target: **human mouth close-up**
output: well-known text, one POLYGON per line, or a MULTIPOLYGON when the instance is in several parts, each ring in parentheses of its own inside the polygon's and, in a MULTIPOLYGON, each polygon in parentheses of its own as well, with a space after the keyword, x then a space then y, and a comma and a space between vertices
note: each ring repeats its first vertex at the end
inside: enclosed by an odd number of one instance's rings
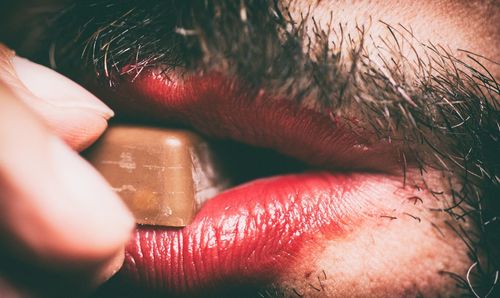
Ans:
MULTIPOLYGON (((370 218, 394 219, 391 206, 396 202, 415 206, 425 193, 413 187, 402 190, 401 145, 378 139, 367 129, 361 129, 360 120, 345 117, 336 119, 330 114, 305 107, 287 98, 268 98, 269 94, 252 92, 235 79, 228 79, 220 74, 185 76, 183 80, 153 72, 126 79, 116 88, 100 90, 121 115, 146 115, 148 120, 163 125, 187 127, 215 141, 214 154, 230 169, 225 173, 233 183, 230 187, 206 201, 190 224, 183 228, 139 225, 126 251, 125 262, 118 279, 155 292, 185 295, 227 295, 241 293, 241 289, 261 289, 284 278, 300 264, 311 261, 303 256, 324 245, 325 241, 338 241, 363 227, 370 218), (375 202, 386 200, 384 207, 375 202)), ((408 213, 407 217, 414 221, 419 220, 408 213)))
MULTIPOLYGON (((262 179, 255 178, 242 185, 227 190, 207 202, 196 216, 194 222, 184 229, 176 231, 166 229, 141 227, 127 253, 125 269, 135 278, 152 286, 177 292, 202 291, 214 287, 245 286, 250 280, 255 286, 272 282, 292 264, 302 246, 313 243, 318 237, 337 237, 346 232, 345 224, 355 224, 358 211, 367 201, 370 195, 382 195, 390 189, 390 182, 382 174, 311 170, 305 173, 284 173, 262 179)), ((322 165, 323 169, 347 169, 374 170, 375 166, 386 167, 394 155, 389 148, 380 149, 380 144, 366 145, 362 135, 356 134, 345 124, 339 122, 335 127, 327 116, 304 108, 300 108, 292 101, 271 101, 267 98, 251 98, 233 82, 228 82, 220 76, 195 77, 184 82, 175 82, 152 74, 144 78, 136 79, 127 91, 145 104, 150 103, 164 120, 182 122, 211 137, 228 139, 264 148, 269 148, 310 165, 322 165)), ((279 166, 280 159, 259 161, 258 155, 254 161, 263 169, 279 166)), ((238 168, 240 175, 245 175, 246 167, 238 168)), ((127 98, 119 97, 122 102, 127 102, 127 98)), ((248 158, 242 154, 238 159, 248 158)))
MULTIPOLYGON (((96 297, 498 297, 500 264, 500 206, 498 198, 499 83, 498 31, 499 5, 493 1, 410 1, 210 0, 200 1, 134 0, 50 1, 53 5, 37 10, 36 29, 25 30, 18 25, 30 19, 23 5, 16 6, 0 28, 0 39, 13 61, 24 56, 22 67, 5 59, 10 80, 20 86, 34 84, 44 95, 54 95, 53 80, 77 81, 98 112, 99 127, 85 116, 91 112, 86 104, 81 111, 68 104, 73 93, 54 96, 67 110, 41 115, 46 123, 37 120, 39 100, 29 92, 7 95, 15 108, 19 97, 36 113, 17 117, 5 113, 22 133, 10 132, 0 139, 12 144, 4 158, 0 149, 0 180, 11 192, 0 189, 0 205, 13 207, 7 227, 15 236, 28 234, 36 245, 6 241, 15 250, 4 255, 18 257, 23 265, 0 266, 0 293, 2 297, 2 273, 17 273, 17 268, 42 265, 39 271, 74 272, 80 292, 96 297), (70 146, 67 150, 86 167, 97 186, 73 192, 102 208, 78 209, 78 216, 68 216, 63 207, 48 209, 52 197, 61 204, 67 201, 59 183, 41 169, 35 173, 30 167, 62 158, 42 152, 35 131, 21 125, 26 118, 44 135, 57 135, 70 146), (36 199, 37 204, 26 203, 26 210, 62 212, 56 231, 84 231, 80 233, 39 233, 20 207, 5 196, 36 199), (34 260, 17 252, 17 247, 43 251, 34 260), (14 144, 29 144, 25 155, 38 157, 29 164, 14 144), (124 210, 105 210, 106 197, 124 210), (22 176, 11 156, 21 156, 22 176), (36 181, 47 194, 39 195, 36 181)), ((36 269, 32 275, 16 274, 13 285, 43 293, 67 293, 74 288, 50 277, 43 279, 36 269)), ((69 191, 87 175, 61 159, 62 179, 71 183, 69 191)), ((54 112, 51 100, 42 107, 54 112)))

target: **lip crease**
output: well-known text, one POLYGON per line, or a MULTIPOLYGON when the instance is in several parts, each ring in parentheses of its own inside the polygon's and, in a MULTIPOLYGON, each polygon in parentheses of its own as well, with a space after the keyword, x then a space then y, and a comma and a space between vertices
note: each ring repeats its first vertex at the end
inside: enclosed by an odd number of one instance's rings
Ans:
POLYGON ((110 105, 125 115, 144 115, 164 123, 180 123, 188 125, 200 132, 218 138, 224 138, 271 149, 330 171, 286 175, 256 180, 223 192, 207 202, 196 216, 193 223, 182 229, 140 226, 126 251, 125 263, 120 275, 137 284, 148 288, 176 294, 197 293, 227 285, 265 284, 275 280, 292 266, 299 251, 320 237, 342 237, 351 225, 355 225, 358 210, 366 203, 367 194, 376 193, 389 173, 398 168, 398 148, 393 144, 371 141, 372 135, 351 125, 344 120, 339 121, 312 109, 298 107, 296 102, 271 96, 263 92, 249 92, 237 80, 229 79, 219 74, 197 75, 182 79, 169 79, 152 72, 139 76, 131 82, 120 84, 111 95, 104 89, 105 98, 111 98, 110 105), (334 174, 331 169, 350 170, 339 171, 334 174))

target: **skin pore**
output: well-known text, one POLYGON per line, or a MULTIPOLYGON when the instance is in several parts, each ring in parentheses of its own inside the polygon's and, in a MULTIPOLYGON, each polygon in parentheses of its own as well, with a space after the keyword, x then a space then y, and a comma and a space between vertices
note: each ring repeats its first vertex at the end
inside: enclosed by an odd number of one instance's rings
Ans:
POLYGON ((290 259, 286 271, 269 285, 257 291, 263 296, 349 296, 353 297, 493 295, 498 292, 495 276, 498 272, 498 228, 499 205, 493 199, 498 190, 498 166, 494 158, 498 135, 498 110, 499 89, 496 80, 499 74, 498 27, 499 3, 491 1, 294 1, 243 1, 239 3, 227 1, 174 5, 168 1, 133 1, 125 5, 110 1, 94 6, 80 4, 59 16, 50 34, 52 67, 81 81, 96 73, 103 85, 115 87, 145 72, 160 69, 165 76, 180 69, 185 76, 206 72, 217 72, 240 79, 255 92, 261 90, 296 100, 298 104, 332 115, 332 119, 359 119, 352 128, 370 132, 373 137, 366 143, 389 140, 400 145, 400 167, 394 170, 390 179, 367 189, 365 204, 357 213, 356 222, 345 236, 335 237, 319 234, 290 259))

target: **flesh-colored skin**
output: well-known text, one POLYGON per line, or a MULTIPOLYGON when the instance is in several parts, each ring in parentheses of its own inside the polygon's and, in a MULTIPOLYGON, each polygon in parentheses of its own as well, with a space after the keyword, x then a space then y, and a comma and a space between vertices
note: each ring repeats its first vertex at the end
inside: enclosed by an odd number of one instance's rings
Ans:
MULTIPOLYGON (((358 28, 363 28, 366 34, 365 44, 372 59, 378 52, 375 48, 372 39, 380 46, 380 38, 394 43, 394 39, 386 25, 393 27, 396 35, 400 40, 399 32, 412 41, 419 55, 423 53, 423 49, 418 43, 424 43, 442 47, 455 57, 471 62, 466 59, 468 53, 460 50, 465 50, 489 58, 485 60, 475 56, 496 78, 500 72, 498 42, 500 31, 498 24, 500 15, 500 4, 496 1, 453 1, 449 0, 427 1, 384 1, 380 0, 352 1, 292 0, 288 6, 293 20, 300 20, 302 15, 309 13, 306 23, 309 32, 313 31, 313 17, 322 30, 328 31, 328 26, 339 34, 339 23, 343 28, 344 36, 350 34, 353 39, 359 38, 358 28), (410 39, 410 35, 406 30, 412 32, 414 40, 410 39)), ((407 46, 402 48, 406 59, 415 59, 414 50, 407 46)), ((338 42, 338 38, 332 33, 329 38, 338 42)), ((309 34, 313 39, 315 35, 309 34)))
MULTIPOLYGON (((276 283, 284 288, 292 297, 296 293, 307 296, 371 297, 404 296, 414 296, 419 293, 425 296, 450 295, 456 292, 455 281, 439 272, 450 271, 464 277, 472 262, 467 256, 467 249, 461 240, 443 222, 450 219, 445 213, 432 212, 428 209, 441 207, 451 198, 446 194, 437 199, 428 193, 408 189, 400 191, 393 197, 373 197, 371 207, 359 211, 364 214, 360 222, 345 238, 325 239, 320 236, 301 250, 300 254, 290 261, 291 265, 276 283), (409 202, 408 198, 419 195, 422 201, 409 202)), ((411 30, 419 41, 430 41, 448 48, 461 59, 467 55, 457 49, 466 49, 498 61, 498 14, 498 6, 493 0, 478 4, 470 4, 464 1, 320 1, 294 0, 290 4, 292 17, 298 19, 301 12, 305 12, 311 7, 310 13, 324 29, 332 13, 334 24, 347 24, 343 32, 356 34, 355 25, 364 25, 372 36, 382 36, 390 39, 390 34, 380 20, 396 27, 400 24, 411 30)), ((497 77, 500 72, 499 65, 485 60, 480 61, 497 77)), ((431 173, 429 178, 438 188, 442 180, 438 173, 431 173)), ((369 53, 377 53, 372 46, 369 53)))
POLYGON ((464 276, 471 263, 466 254, 468 248, 444 223, 451 218, 441 212, 430 212, 430 208, 443 208, 442 203, 449 198, 444 196, 437 199, 425 191, 419 191, 409 188, 404 188, 396 182, 390 186, 395 188, 395 195, 377 196, 378 189, 369 194, 371 205, 363 206, 361 212, 364 216, 345 237, 332 239, 320 238, 316 242, 305 246, 292 269, 278 281, 291 295, 295 292, 308 296, 319 297, 331 296, 338 297, 388 297, 414 297, 421 293, 426 297, 434 297, 440 295, 458 294, 455 283, 451 278, 441 272, 453 272, 464 276), (422 201, 411 199, 417 195, 422 201))
MULTIPOLYGON (((287 274, 277 283, 285 287, 290 295, 298 294, 314 297, 336 296, 341 297, 395 297, 404 296, 413 297, 419 293, 430 297, 457 293, 455 280, 439 272, 448 271, 464 276, 473 262, 467 257, 467 247, 443 222, 452 219, 443 212, 432 212, 428 210, 450 199, 450 195, 445 195, 437 199, 426 193, 416 193, 414 189, 409 194, 375 199, 373 203, 379 211, 367 213, 363 223, 355 228, 346 238, 331 240, 321 239, 305 248, 287 274), (407 202, 408 195, 417 195, 424 201, 415 205, 407 202), (385 213, 396 218, 379 217, 385 213), (419 217, 420 221, 408 215, 419 217)), ((311 32, 312 16, 322 29, 326 30, 332 12, 334 29, 338 30, 338 23, 344 24, 344 33, 357 36, 356 25, 365 26, 367 34, 393 40, 382 21, 401 30, 400 24, 411 30, 418 40, 440 44, 463 60, 467 55, 457 49, 463 49, 483 55, 493 60, 498 60, 498 28, 492 24, 498 23, 498 4, 489 3, 470 4, 451 1, 303 1, 299 0, 290 2, 292 17, 296 19, 310 7, 307 23, 311 32)), ((500 70, 499 65, 482 59, 482 63, 497 77, 500 70)), ((436 174, 431 180, 437 185, 441 184, 441 178, 436 174)), ((368 41, 367 45, 369 53, 376 54, 376 50, 368 41)), ((411 58, 412 54, 409 50, 405 55, 411 58)))

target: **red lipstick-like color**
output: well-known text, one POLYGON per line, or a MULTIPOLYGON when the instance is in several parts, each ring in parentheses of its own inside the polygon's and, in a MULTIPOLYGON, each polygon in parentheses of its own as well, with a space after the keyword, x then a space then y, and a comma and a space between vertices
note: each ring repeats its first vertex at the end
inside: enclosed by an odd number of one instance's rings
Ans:
POLYGON ((348 223, 353 223, 351 216, 356 217, 356 212, 364 203, 361 197, 357 198, 356 194, 367 190, 368 184, 363 182, 367 177, 360 175, 347 175, 337 176, 327 173, 310 173, 312 174, 290 175, 258 180, 224 192, 209 201, 197 215, 193 223, 185 228, 178 230, 148 227, 140 228, 133 242, 128 246, 124 270, 135 282, 144 283, 149 287, 176 293, 187 293, 200 289, 209 290, 229 284, 263 283, 272 281, 294 263, 297 255, 304 243, 314 242, 317 236, 328 237, 339 237, 344 232, 343 227, 348 223))
MULTIPOLYGON (((149 288, 176 294, 188 294, 210 292, 216 293, 220 287, 271 283, 294 265, 301 251, 320 237, 324 238, 339 237, 346 233, 347 227, 355 224, 360 209, 366 202, 367 196, 384 178, 379 174, 359 174, 312 172, 303 174, 285 175, 253 181, 222 193, 207 202, 202 208, 191 225, 182 229, 171 229, 151 227, 139 227, 135 237, 127 249, 125 263, 121 276, 149 288)), ((373 135, 353 124, 354 119, 338 121, 327 114, 299 106, 297 102, 243 87, 237 80, 229 79, 217 74, 191 76, 180 80, 151 73, 137 77, 132 83, 121 84, 114 92, 110 104, 121 113, 134 116, 143 115, 164 123, 179 123, 187 125, 206 135, 272 149, 310 164, 327 169, 344 169, 368 172, 383 172, 397 170, 397 147, 392 144, 373 142, 373 135)))
POLYGON ((399 157, 397 144, 388 144, 377 139, 371 131, 359 125, 355 118, 345 118, 339 119, 325 113, 302 107, 295 101, 247 88, 235 79, 230 79, 218 74, 213 74, 200 76, 194 75, 184 79, 166 78, 160 75, 150 74, 135 79, 133 84, 124 84, 115 97, 119 105, 126 113, 134 115, 141 114, 147 115, 148 119, 155 119, 165 122, 186 124, 200 132, 213 137, 238 141, 247 144, 273 149, 281 153, 298 159, 312 165, 328 168, 352 170, 391 171, 399 168, 399 157))

